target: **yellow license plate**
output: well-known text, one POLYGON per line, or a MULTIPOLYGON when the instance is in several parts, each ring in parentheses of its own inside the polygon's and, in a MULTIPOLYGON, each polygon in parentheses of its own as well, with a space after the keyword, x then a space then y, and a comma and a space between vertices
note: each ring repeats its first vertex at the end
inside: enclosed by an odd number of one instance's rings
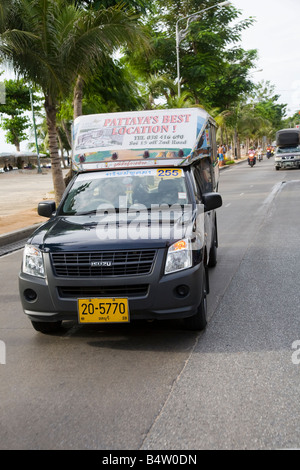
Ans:
POLYGON ((78 299, 78 313, 79 323, 83 324, 90 323, 120 323, 129 322, 129 315, 128 298, 93 298, 91 299, 78 299))

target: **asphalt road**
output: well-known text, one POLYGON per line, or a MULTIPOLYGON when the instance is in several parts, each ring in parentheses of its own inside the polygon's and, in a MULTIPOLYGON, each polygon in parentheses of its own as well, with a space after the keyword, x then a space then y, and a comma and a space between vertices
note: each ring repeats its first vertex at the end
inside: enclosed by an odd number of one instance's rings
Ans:
POLYGON ((299 302, 300 255, 298 249, 300 225, 300 170, 274 171, 273 160, 263 160, 252 169, 245 163, 222 171, 220 189, 223 196, 223 207, 218 210, 219 244, 217 267, 210 271, 209 322, 206 331, 200 334, 182 330, 179 322, 149 323, 104 328, 68 326, 62 335, 48 336, 35 332, 22 312, 18 294, 17 277, 22 255, 19 251, 0 258, 1 305, 0 314, 0 344, 6 348, 6 364, 0 364, 0 449, 82 449, 123 450, 274 449, 300 448, 299 374, 300 366, 294 342, 300 339, 299 302))

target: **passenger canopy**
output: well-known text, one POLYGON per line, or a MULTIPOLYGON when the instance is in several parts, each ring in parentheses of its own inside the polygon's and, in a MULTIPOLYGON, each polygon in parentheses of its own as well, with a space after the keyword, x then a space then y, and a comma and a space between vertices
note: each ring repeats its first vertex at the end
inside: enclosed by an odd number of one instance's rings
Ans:
POLYGON ((215 127, 213 120, 203 108, 183 108, 179 109, 128 112, 105 114, 87 115, 78 117, 74 122, 73 131, 73 165, 75 170, 82 171, 110 168, 143 167, 156 165, 163 166, 177 166, 189 164, 195 156, 195 151, 199 146, 200 140, 206 141, 209 146, 210 134, 205 130, 209 120, 215 127))

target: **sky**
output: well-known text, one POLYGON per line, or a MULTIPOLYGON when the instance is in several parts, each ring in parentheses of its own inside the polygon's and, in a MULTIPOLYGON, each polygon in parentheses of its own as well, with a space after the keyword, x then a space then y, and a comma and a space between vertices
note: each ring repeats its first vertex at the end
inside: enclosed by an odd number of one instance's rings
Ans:
MULTIPOLYGON (((259 58, 253 70, 258 70, 250 76, 254 82, 268 81, 275 86, 275 93, 280 95, 278 103, 287 104, 287 116, 292 115, 300 109, 300 0, 231 0, 232 5, 242 12, 239 20, 251 17, 256 19, 255 24, 242 32, 240 45, 246 50, 257 49, 259 58)), ((0 129, 0 153, 8 151, 14 151, 15 147, 5 143, 4 133, 0 129)), ((26 142, 21 142, 21 151, 27 151, 26 142)))
POLYGON ((242 11, 241 19, 252 17, 256 17, 256 23, 247 29, 242 34, 242 47, 247 50, 252 49, 257 49, 259 58, 256 69, 264 71, 254 73, 251 77, 254 82, 269 81, 275 86, 275 93, 279 95, 278 103, 287 104, 287 115, 289 116, 300 110, 300 0, 231 0, 231 2, 238 10, 242 11))

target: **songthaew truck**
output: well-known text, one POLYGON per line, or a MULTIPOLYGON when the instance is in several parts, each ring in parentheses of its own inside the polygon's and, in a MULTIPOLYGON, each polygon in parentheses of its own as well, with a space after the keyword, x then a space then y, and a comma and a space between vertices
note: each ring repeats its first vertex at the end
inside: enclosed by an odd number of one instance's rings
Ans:
POLYGON ((278 170, 282 168, 300 168, 300 129, 290 128, 292 129, 285 129, 279 130, 276 134, 276 150, 274 159, 275 163, 275 169, 278 170))
POLYGON ((207 296, 209 292, 209 268, 216 265, 218 241, 216 209, 222 205, 222 198, 218 191, 219 179, 216 139, 216 124, 206 111, 199 108, 187 108, 79 116, 73 124, 73 167, 75 174, 57 208, 54 201, 43 201, 38 206, 38 214, 49 219, 32 234, 25 247, 19 282, 20 297, 24 311, 35 329, 44 333, 50 333, 60 329, 64 321, 71 320, 79 325, 125 323, 141 320, 167 320, 180 319, 186 329, 203 330, 207 322, 207 296))

